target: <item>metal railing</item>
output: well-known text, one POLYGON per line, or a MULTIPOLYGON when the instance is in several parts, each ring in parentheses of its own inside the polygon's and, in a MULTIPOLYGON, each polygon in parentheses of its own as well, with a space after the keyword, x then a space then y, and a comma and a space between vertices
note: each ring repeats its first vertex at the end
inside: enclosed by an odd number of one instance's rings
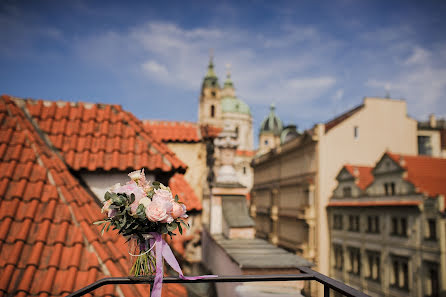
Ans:
MULTIPOLYGON (((163 277, 163 283, 216 283, 239 282, 292 281, 297 281, 314 280, 324 285, 324 297, 330 297, 330 289, 331 289, 345 296, 354 297, 370 297, 370 296, 351 287, 350 287, 343 283, 326 276, 307 267, 297 267, 303 273, 291 275, 250 275, 228 276, 221 276, 213 278, 200 279, 196 280, 185 280, 178 277, 163 277)), ((107 277, 99 280, 67 296, 68 297, 76 297, 85 295, 98 288, 105 285, 136 284, 153 284, 154 277, 107 277)))

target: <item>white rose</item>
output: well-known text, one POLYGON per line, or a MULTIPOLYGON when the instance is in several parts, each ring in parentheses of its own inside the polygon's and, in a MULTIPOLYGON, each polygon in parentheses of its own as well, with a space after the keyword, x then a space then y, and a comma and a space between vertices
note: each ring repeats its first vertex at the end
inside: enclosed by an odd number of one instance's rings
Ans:
POLYGON ((138 171, 134 171, 128 174, 128 175, 133 181, 137 181, 138 180, 142 177, 141 172, 142 171, 136 170, 138 171))
POLYGON ((149 198, 145 197, 143 198, 139 201, 139 204, 141 204, 147 209, 152 202, 149 198))

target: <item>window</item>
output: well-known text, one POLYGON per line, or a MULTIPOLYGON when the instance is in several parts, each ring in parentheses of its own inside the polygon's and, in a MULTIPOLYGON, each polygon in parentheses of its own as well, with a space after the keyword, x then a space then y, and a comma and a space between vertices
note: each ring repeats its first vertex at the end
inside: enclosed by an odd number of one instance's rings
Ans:
POLYGON ((264 140, 264 144, 267 145, 268 145, 268 140, 264 140))
POLYGON ((367 233, 376 233, 376 234, 380 233, 379 218, 379 216, 368 216, 367 219, 367 233))
POLYGON ((424 292, 425 292, 424 296, 427 297, 435 297, 439 296, 440 290, 439 285, 439 281, 438 264, 433 262, 426 262, 428 261, 424 262, 424 276, 425 274, 424 283, 424 292))
POLYGON ((426 155, 431 156, 432 154, 432 147, 431 143, 430 136, 418 136, 418 151, 419 155, 426 155))
POLYGON ((386 196, 391 195, 396 195, 396 190, 395 183, 393 182, 389 183, 384 183, 384 191, 386 196))
POLYGON ((359 232, 360 231, 359 220, 360 219, 358 215, 349 215, 349 231, 355 232, 359 232))
POLYGON ((343 270, 344 257, 343 256, 343 249, 341 245, 337 244, 333 244, 334 264, 334 268, 341 271, 343 270))
POLYGON ((235 127, 235 132, 237 138, 239 134, 239 127, 237 127, 239 126, 235 127))
POLYGON ((343 197, 351 197, 352 195, 351 187, 347 186, 349 187, 343 187, 343 197))
POLYGON ((358 126, 354 126, 354 138, 355 140, 359 138, 359 128, 358 126))
POLYGON ((408 232, 407 231, 408 226, 407 225, 407 218, 403 217, 392 217, 391 222, 391 235, 396 236, 407 237, 408 232))
POLYGON ((367 279, 379 282, 380 280, 380 252, 374 251, 366 251, 368 264, 367 279))
POLYGON ((347 271, 351 274, 359 276, 361 272, 361 258, 360 249, 358 248, 350 247, 348 248, 349 262, 349 271, 347 271))
POLYGON ((400 256, 391 255, 391 268, 392 270, 390 283, 392 287, 408 291, 409 290, 408 277, 409 258, 400 256))
POLYGON ((338 230, 342 230, 343 228, 343 216, 339 214, 335 214, 334 216, 333 214, 333 229, 338 230))
POLYGON ((245 176, 247 172, 246 167, 247 166, 243 166, 243 173, 245 176))
POLYGON ((213 105, 211 105, 210 110, 210 115, 212 118, 215 117, 215 106, 213 105))
POLYGON ((427 222, 427 235, 426 239, 429 240, 437 240, 436 224, 436 220, 434 219, 428 219, 427 222))
POLYGON ((216 97, 216 92, 214 91, 212 91, 211 94, 212 97, 216 97))

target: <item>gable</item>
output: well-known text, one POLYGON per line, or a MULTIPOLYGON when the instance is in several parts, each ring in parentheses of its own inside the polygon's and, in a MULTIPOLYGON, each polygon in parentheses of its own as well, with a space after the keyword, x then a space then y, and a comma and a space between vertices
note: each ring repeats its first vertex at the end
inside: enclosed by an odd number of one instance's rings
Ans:
POLYGON ((354 178, 354 176, 347 170, 345 166, 344 166, 339 173, 336 178, 338 181, 353 180, 354 178))
POLYGON ((396 162, 396 160, 391 158, 388 154, 384 154, 384 155, 378 162, 372 172, 375 175, 390 173, 396 172, 405 170, 396 162))

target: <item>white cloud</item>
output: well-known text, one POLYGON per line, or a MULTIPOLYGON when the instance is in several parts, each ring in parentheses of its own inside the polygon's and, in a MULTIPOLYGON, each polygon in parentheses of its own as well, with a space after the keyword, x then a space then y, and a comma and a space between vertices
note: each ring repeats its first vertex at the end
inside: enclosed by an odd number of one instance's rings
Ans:
POLYGON ((333 116, 333 111, 342 112, 343 107, 357 105, 364 96, 384 95, 388 88, 392 97, 405 97, 409 103, 409 109, 413 115, 422 116, 436 109, 445 110, 446 106, 440 102, 445 92, 445 63, 436 63, 442 50, 426 49, 411 40, 411 30, 404 26, 362 33, 351 44, 322 33, 312 26, 284 26, 274 32, 258 34, 231 26, 207 28, 201 27, 186 29, 172 22, 149 22, 122 32, 108 32, 79 42, 80 53, 119 71, 128 68, 130 73, 154 82, 180 90, 198 92, 207 67, 210 47, 214 49, 216 70, 222 84, 225 76, 225 63, 231 63, 233 79, 238 97, 252 105, 268 105, 272 102, 278 103, 278 110, 295 117, 321 121, 333 116))
POLYGON ((142 67, 145 72, 152 78, 156 79, 157 80, 166 82, 167 78, 168 80, 169 74, 168 69, 163 65, 153 60, 150 60, 142 64, 142 67))

